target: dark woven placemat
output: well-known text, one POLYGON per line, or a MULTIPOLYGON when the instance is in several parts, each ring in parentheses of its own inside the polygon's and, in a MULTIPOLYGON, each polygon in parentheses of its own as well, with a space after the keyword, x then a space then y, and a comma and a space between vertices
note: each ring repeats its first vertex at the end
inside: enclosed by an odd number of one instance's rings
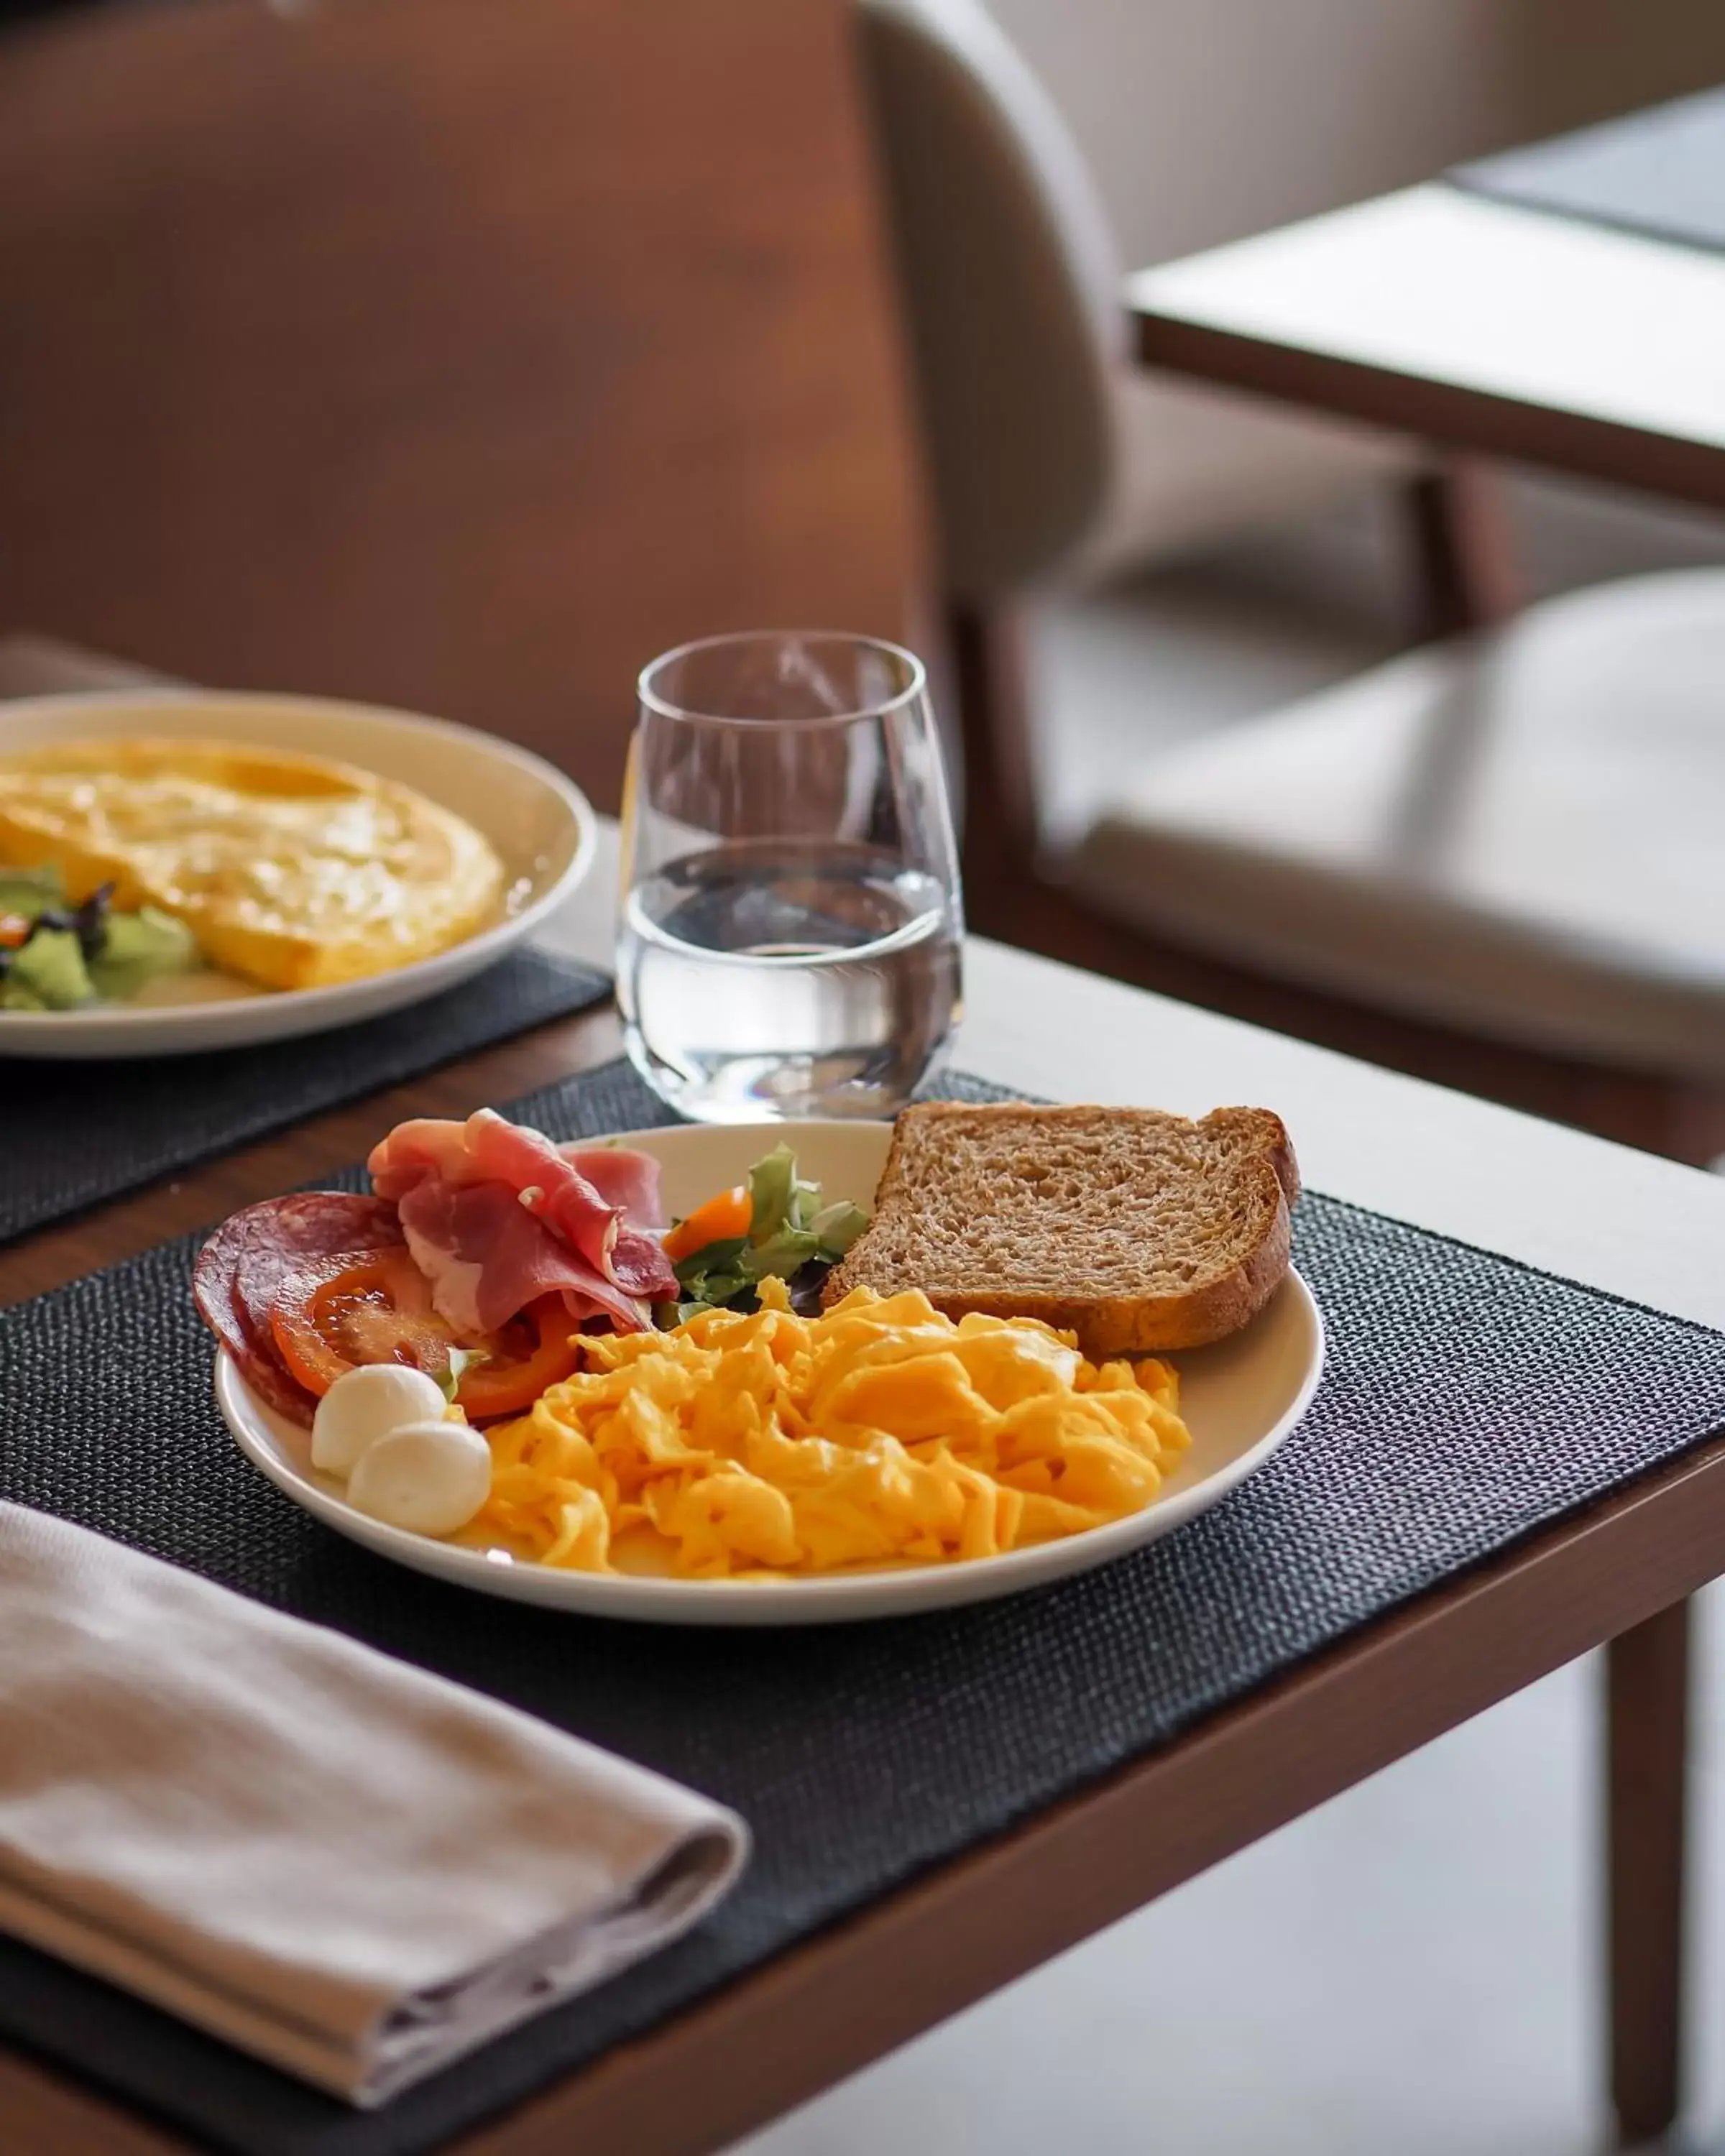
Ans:
POLYGON ((569 1015, 603 1000, 611 990, 607 977, 589 967, 537 951, 518 951, 472 980, 423 1004, 326 1034, 259 1046, 125 1062, 0 1060, 0 1243, 366 1094, 400 1081, 557 1017, 569 1015))
MULTIPOLYGON (((1330 1325, 1329 1373, 1307 1421, 1260 1472, 1213 1512, 1167 1541, 1082 1578, 999 1604, 889 1623, 793 1631, 685 1631, 587 1621, 473 1594, 391 1566, 320 1527, 245 1465, 209 1404, 210 1348, 186 1294, 195 1238, 169 1245, 0 1316, 0 1495, 54 1511, 499 1697, 737 1805, 755 1828, 757 1856, 740 1888, 697 1934, 594 1994, 536 2020, 373 2115, 356 2114, 39 1953, 0 1942, 0 2030, 169 2115, 220 2148, 264 2156, 412 2156, 685 2006, 705 1991, 1132 1758, 1397 1604, 1696 1443, 1725 1422, 1725 1337, 1315 1194, 1300 1206, 1296 1254, 1330 1325)), ((531 1097, 516 1112, 570 1137, 666 1119, 630 1073, 616 1067, 531 1097)))

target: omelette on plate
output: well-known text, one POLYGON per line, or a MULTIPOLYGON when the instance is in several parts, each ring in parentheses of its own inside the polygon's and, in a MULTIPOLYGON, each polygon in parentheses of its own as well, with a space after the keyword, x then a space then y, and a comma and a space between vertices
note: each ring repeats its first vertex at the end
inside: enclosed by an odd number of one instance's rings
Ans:
POLYGON ((72 741, 0 760, 0 860, 21 867, 56 864, 74 902, 111 882, 117 906, 155 908, 185 924, 211 963, 271 989, 307 989, 386 973, 443 951, 487 925, 503 908, 506 870, 488 839, 462 819, 407 786, 331 760, 221 741, 161 738, 72 741))

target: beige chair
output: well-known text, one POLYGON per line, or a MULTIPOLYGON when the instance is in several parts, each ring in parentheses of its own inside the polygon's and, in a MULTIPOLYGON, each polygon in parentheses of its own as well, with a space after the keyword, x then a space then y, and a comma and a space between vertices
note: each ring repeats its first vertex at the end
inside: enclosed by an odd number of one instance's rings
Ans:
POLYGON ((1080 151, 1044 89, 978 0, 865 0, 862 20, 935 488, 947 588, 964 600, 990 602, 1072 562, 1122 563, 1137 552, 1189 549, 1251 520, 1293 510, 1350 480, 1407 472, 1413 462, 1406 445, 1337 423, 1296 417, 1264 401, 1152 377, 1131 365, 1120 290, 1122 268, 1107 219, 1080 151))
POLYGON ((1063 865, 1073 885, 1106 911, 1219 956, 1454 1027, 1632 1069, 1725 1081, 1725 574, 1702 569, 1632 579, 1545 603, 1493 634, 1418 651, 1287 709, 1177 749, 1123 778, 1118 800, 1063 865))
MULTIPOLYGON (((1288 710, 1189 742, 1119 773, 1109 812, 1058 859, 1039 849, 1000 624, 1013 600, 1076 557, 1108 515, 1120 331, 1105 232, 1076 148, 1046 99, 976 0, 866 0, 867 49, 959 636, 980 916, 1034 872, 1163 945, 1561 1063, 1555 1094, 1501 1076, 1479 1083, 1564 1112, 1564 1074, 1587 1065, 1717 1086, 1725 1062, 1725 577, 1703 571, 1640 578, 1536 607, 1488 634, 1425 649, 1288 710)), ((1720 1142, 1686 1110, 1682 1132, 1640 1106, 1614 1114, 1625 1133, 1702 1157, 1720 1142)), ((1420 1053, 1391 1044, 1378 1052, 1420 1068, 1420 1053)), ((1013 915, 1036 941, 1035 904, 1013 915)))

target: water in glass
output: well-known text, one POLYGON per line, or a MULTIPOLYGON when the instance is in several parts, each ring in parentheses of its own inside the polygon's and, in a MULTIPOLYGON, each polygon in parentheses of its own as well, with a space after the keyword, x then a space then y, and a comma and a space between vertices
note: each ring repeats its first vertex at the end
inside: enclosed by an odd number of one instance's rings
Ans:
POLYGON ((625 891, 618 955, 619 997, 631 1056, 659 1092, 683 1111, 706 1121, 892 1113, 904 1102, 948 1039, 958 1016, 963 921, 938 748, 916 661, 887 646, 886 710, 855 708, 858 685, 823 650, 814 672, 829 710, 787 718, 783 669, 752 694, 782 713, 752 720, 728 712, 665 716, 644 701, 625 817, 625 891))

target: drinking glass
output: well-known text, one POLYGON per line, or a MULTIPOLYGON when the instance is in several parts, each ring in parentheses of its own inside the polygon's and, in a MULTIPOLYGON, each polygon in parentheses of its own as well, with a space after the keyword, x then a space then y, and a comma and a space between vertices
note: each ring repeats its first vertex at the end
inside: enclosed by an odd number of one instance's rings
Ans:
POLYGON ((664 1100, 692 1119, 721 1122, 814 1116, 887 1116, 901 1106, 950 1038, 960 1014, 963 901, 940 742, 921 661, 906 649, 867 637, 838 634, 749 632, 690 644, 657 659, 643 671, 624 794, 618 994, 630 1058, 664 1100))

